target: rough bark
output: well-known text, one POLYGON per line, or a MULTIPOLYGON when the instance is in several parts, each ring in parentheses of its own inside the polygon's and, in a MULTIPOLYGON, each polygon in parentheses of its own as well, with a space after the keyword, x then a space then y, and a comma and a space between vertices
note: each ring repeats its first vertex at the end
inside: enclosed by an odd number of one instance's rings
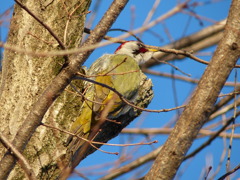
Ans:
MULTIPOLYGON (((53 179, 60 174, 54 170, 59 168, 64 168, 59 165, 66 164, 64 160, 68 161, 68 156, 64 156, 65 150, 62 145, 65 140, 61 133, 57 130, 49 130, 54 132, 50 136, 61 140, 54 145, 50 138, 43 139, 44 130, 39 129, 41 126, 43 117, 49 117, 47 123, 51 123, 55 126, 62 128, 70 123, 68 122, 58 120, 59 106, 64 106, 66 102, 61 102, 58 106, 49 108, 57 98, 61 99, 60 95, 73 79, 79 70, 79 68, 83 62, 85 62, 89 55, 90 55, 94 48, 90 49, 92 50, 85 51, 76 55, 69 56, 64 64, 60 64, 61 65, 57 70, 57 75, 52 77, 46 84, 41 84, 42 89, 44 89, 31 105, 25 115, 21 120, 21 122, 15 136, 12 137, 12 144, 20 153, 24 150, 28 151, 29 147, 25 148, 30 138, 33 139, 33 143, 37 141, 31 136, 39 132, 40 141, 47 142, 46 148, 41 148, 44 146, 38 146, 40 152, 44 150, 49 153, 52 150, 56 153, 49 155, 55 159, 48 164, 43 166, 42 161, 50 157, 44 157, 41 160, 37 152, 34 157, 41 167, 41 171, 46 173, 46 177, 38 175, 41 179, 46 178, 46 179, 53 178, 53 179), (58 160, 60 163, 56 164, 58 160), (61 157, 61 159, 57 159, 57 158, 61 157)), ((102 19, 91 33, 85 42, 80 48, 83 47, 90 46, 99 42, 108 31, 128 1, 129 0, 114 0, 109 9, 104 15, 102 19)), ((9 173, 15 165, 16 159, 15 155, 9 151, 5 153, 0 162, 0 176, 4 180, 8 175, 9 173)), ((90 1, 84 1, 73 7, 71 1, 71 7, 67 14, 70 17, 77 17, 79 20, 79 14, 85 18, 86 11, 78 12, 77 16, 71 16, 73 11, 76 12, 76 10, 85 4, 87 8, 90 1)), ((69 117, 73 117, 69 106, 68 105, 66 112, 60 112, 59 115, 65 120, 69 117)), ((60 9, 60 11, 65 10, 68 3, 67 0, 60 9)), ((68 101, 67 103, 71 104, 73 99, 63 97, 64 100, 68 101)), ((73 109, 79 110, 79 106, 74 104, 73 105, 73 109)), ((53 1, 47 6, 43 6, 46 7, 52 5, 53 1)), ((36 152, 35 145, 32 149, 36 152)), ((74 23, 75 27, 80 28, 74 23)), ((41 50, 41 48, 37 48, 36 50, 41 50)), ((39 64, 37 68, 42 67, 39 64)), ((57 7, 55 3, 53 7, 57 7)), ((41 8, 41 10, 45 10, 45 8, 41 8)), ((72 32, 76 32, 75 28, 72 32)), ((55 37, 59 37, 58 33, 55 37)), ((51 68, 50 64, 47 68, 51 68)), ((58 17, 58 18, 63 19, 63 17, 58 17)), ((68 175, 66 172, 64 176, 68 175)), ((63 3, 61 0, 59 3, 63 3)), ((64 45, 60 46, 64 48, 64 45)), ((71 45, 66 47, 72 47, 71 45)), ((58 60, 56 64, 59 64, 58 60)), ((4 84, 7 81, 3 81, 4 84)), ((50 12, 55 14, 53 11, 50 12)), ((8 71, 5 72, 7 75, 8 71)), ((75 112, 74 117, 76 117, 75 112)), ((53 33, 51 33, 52 37, 53 33)), ((71 38, 70 41, 72 43, 71 38)))
POLYGON ((218 97, 218 95, 230 73, 234 67, 240 55, 240 13, 240 2, 237 0, 233 0, 230 10, 224 34, 210 63, 203 75, 190 101, 181 116, 171 134, 161 150, 151 169, 144 179, 160 179, 169 180, 174 178, 176 172, 184 158, 184 157, 202 126, 207 120, 218 97))
MULTIPOLYGON (((18 130, 27 116, 33 105, 46 87, 59 72, 64 61, 63 57, 34 57, 5 50, 4 55, 1 88, 0 110, 1 124, 0 131, 11 142, 15 136, 18 130)), ((44 1, 39 1, 25 0, 21 2, 43 22, 48 25, 61 41, 64 42, 64 34, 66 30, 66 40, 64 45, 68 48, 74 47, 78 47, 82 36, 86 13, 90 4, 90 0, 44 1), (70 20, 68 15, 74 11, 70 20), (68 22, 68 28, 65 27, 68 22)), ((62 143, 66 134, 60 132, 52 129, 40 126, 29 141, 27 147, 24 152, 24 156, 26 157, 38 178, 43 179, 51 179, 58 175, 59 171, 59 167, 57 161, 60 156, 65 153, 65 148, 62 143)), ((16 45, 20 48, 28 50, 30 49, 39 51, 60 49, 57 42, 50 33, 22 8, 16 4, 14 10, 7 43, 9 45, 16 45)), ((63 129, 68 127, 69 121, 73 120, 76 116, 81 102, 77 96, 70 93, 64 92, 50 108, 44 117, 43 122, 63 129)), ((11 173, 8 179, 21 179, 25 177, 23 170, 18 164, 11 173)), ((0 148, 0 157, 2 158, 7 149, 1 143, 0 148)))

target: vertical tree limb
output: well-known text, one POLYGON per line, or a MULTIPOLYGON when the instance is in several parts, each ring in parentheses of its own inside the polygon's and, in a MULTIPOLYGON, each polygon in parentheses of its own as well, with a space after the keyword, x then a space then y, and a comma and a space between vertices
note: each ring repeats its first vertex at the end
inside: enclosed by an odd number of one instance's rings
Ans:
POLYGON ((173 131, 164 145, 159 154, 151 169, 144 179, 148 180, 153 179, 165 179, 163 180, 173 179, 184 157, 201 128, 208 118, 223 86, 239 57, 240 53, 240 13, 240 1, 236 0, 233 0, 230 10, 223 38, 220 42, 216 51, 209 65, 205 71, 189 103, 180 117, 173 131))

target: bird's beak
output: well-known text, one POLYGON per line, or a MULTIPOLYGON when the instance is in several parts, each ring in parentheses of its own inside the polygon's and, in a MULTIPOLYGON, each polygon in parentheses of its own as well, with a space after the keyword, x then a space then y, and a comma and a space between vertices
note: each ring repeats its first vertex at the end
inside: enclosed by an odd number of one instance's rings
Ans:
POLYGON ((153 52, 157 52, 160 51, 156 49, 146 48, 148 51, 153 52))

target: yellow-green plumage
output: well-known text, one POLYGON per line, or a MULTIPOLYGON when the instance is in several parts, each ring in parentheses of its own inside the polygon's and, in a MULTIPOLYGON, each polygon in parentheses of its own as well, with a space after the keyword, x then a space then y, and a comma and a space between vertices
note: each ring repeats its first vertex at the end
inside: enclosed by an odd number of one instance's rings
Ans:
POLYGON ((113 54, 106 54, 96 60, 87 72, 89 79, 85 81, 85 86, 84 101, 79 111, 79 117, 73 122, 70 131, 78 136, 69 136, 69 137, 65 145, 69 146, 67 154, 71 157, 69 164, 72 168, 76 167, 83 158, 92 153, 104 143, 118 135, 121 131, 124 128, 133 120, 141 114, 142 110, 135 107, 146 108, 153 98, 152 83, 140 69, 139 65, 151 59, 157 50, 147 48, 145 45, 140 42, 134 41, 127 41, 119 46, 113 54), (135 105, 134 107, 126 103, 117 95, 119 94, 130 102, 135 105), (110 89, 105 86, 111 87, 110 89), (103 86, 99 84, 105 84, 103 86))
MULTIPOLYGON (((114 137, 127 125, 136 117, 141 113, 141 110, 133 108, 133 107, 123 102, 118 95, 108 88, 100 85, 89 82, 86 82, 86 88, 85 99, 80 110, 79 116, 71 126, 71 132, 87 139, 94 125, 98 122, 107 105, 111 101, 113 101, 110 109, 106 117, 108 119, 115 120, 121 124, 117 124, 106 120, 102 125, 99 134, 93 139, 96 141, 106 142, 110 139, 114 137)), ((117 54, 106 54, 96 60, 86 73, 93 80, 111 87, 123 95, 124 98, 142 108, 146 107, 150 102, 153 96, 151 80, 147 80, 147 78, 141 71, 137 62, 131 57, 127 55, 117 54)), ((82 145, 85 141, 78 139, 75 137, 69 146, 69 148, 74 154, 73 158, 75 159, 82 145)), ((91 149, 86 155, 94 151, 94 148, 91 149)), ((72 137, 68 138, 72 140, 72 137)), ((99 147, 101 145, 95 145, 99 147)))
MULTIPOLYGON (((92 65, 88 71, 88 75, 91 76, 99 75, 99 76, 92 78, 97 82, 104 84, 113 88, 120 93, 127 99, 131 100, 131 98, 135 95, 140 83, 140 71, 139 67, 137 63, 134 59, 129 56, 125 55, 105 55, 104 57, 100 58, 92 65)), ((81 108, 80 116, 76 120, 71 127, 71 131, 78 134, 87 133, 91 130, 91 124, 94 124, 98 119, 97 117, 101 115, 101 111, 104 109, 105 105, 101 105, 103 104, 107 104, 112 98, 115 93, 109 89, 100 85, 95 84, 91 84, 85 95, 87 99, 101 103, 101 104, 95 103, 85 100, 81 108), (92 118, 95 117, 95 119, 92 118)), ((125 113, 120 111, 125 108, 121 100, 118 96, 115 99, 114 105, 109 113, 110 116, 119 116, 123 113, 125 113)), ((89 83, 86 84, 89 85, 89 83)))

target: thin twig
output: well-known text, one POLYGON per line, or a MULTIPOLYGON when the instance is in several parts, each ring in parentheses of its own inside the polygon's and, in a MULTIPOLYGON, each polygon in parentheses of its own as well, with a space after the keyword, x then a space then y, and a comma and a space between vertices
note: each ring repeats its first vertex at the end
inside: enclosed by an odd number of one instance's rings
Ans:
MULTIPOLYGON (((54 51, 47 51, 37 52, 27 49, 22 49, 21 47, 10 45, 12 46, 0 42, 0 47, 4 47, 6 49, 29 55, 40 57, 51 56, 61 56, 75 54, 81 54, 79 53, 90 51, 103 46, 109 45, 115 42, 119 42, 119 39, 123 39, 128 37, 131 35, 128 33, 126 33, 122 35, 117 37, 118 38, 110 38, 111 42, 109 41, 107 41, 99 43, 99 41, 87 46, 82 46, 79 48, 72 49, 68 50, 54 51)), ((162 16, 152 21, 147 25, 143 27, 141 27, 132 31, 131 32, 131 33, 136 34, 140 33, 149 29, 156 25, 167 18, 172 16, 177 13, 181 11, 181 9, 185 8, 189 0, 187 0, 187 1, 177 6, 170 10, 162 16)), ((91 31, 90 35, 93 34, 94 31, 91 31)), ((96 34, 92 35, 95 36, 95 35, 96 34)))
POLYGON ((160 3, 160 0, 156 0, 153 5, 147 16, 144 21, 142 25, 143 26, 144 26, 149 23, 149 22, 156 11, 156 10, 160 3))
POLYGON ((123 61, 118 64, 114 67, 104 74, 105 75, 107 75, 111 72, 122 64, 126 62, 127 58, 127 57, 123 59, 123 61))
MULTIPOLYGON (((201 63, 207 65, 209 65, 209 62, 197 57, 193 55, 193 52, 191 52, 184 50, 171 49, 161 48, 156 46, 152 46, 146 45, 146 47, 151 48, 153 48, 165 53, 171 53, 177 55, 182 55, 186 57, 190 57, 189 58, 201 63)), ((235 68, 240 68, 240 65, 235 65, 235 68)))
POLYGON ((172 67, 176 70, 189 77, 191 77, 191 75, 186 73, 180 69, 176 66, 166 61, 162 61, 157 59, 153 57, 153 59, 160 63, 166 64, 171 66, 172 67))
MULTIPOLYGON (((109 32, 112 31, 119 31, 128 33, 136 39, 137 41, 142 42, 140 38, 139 38, 134 34, 130 31, 118 28, 113 28, 115 29, 110 29, 109 32)), ((125 42, 125 41, 124 40, 124 42, 125 42)))
MULTIPOLYGON (((82 3, 81 3, 72 10, 72 12, 68 13, 68 16, 67 21, 65 26, 64 35, 64 39, 63 37, 64 41, 64 45, 66 45, 67 33, 67 32, 69 25, 71 19, 73 14, 84 2, 83 0, 82 3)), ((67 9, 66 10, 67 12, 67 9)))
POLYGON ((59 45, 63 50, 66 49, 64 45, 60 39, 58 37, 47 24, 46 24, 41 20, 31 11, 24 5, 20 2, 17 0, 13 0, 22 8, 36 20, 47 30, 58 43, 59 45))
POLYGON ((238 170, 240 169, 240 164, 237 166, 232 170, 228 172, 219 178, 217 179, 219 180, 223 180, 228 176, 232 174, 238 170))
POLYGON ((107 73, 102 74, 92 75, 86 75, 78 72, 77 74, 86 78, 89 78, 103 76, 108 76, 121 75, 130 74, 131 73, 138 72, 141 70, 130 70, 132 71, 128 71, 119 73, 111 73, 105 74, 107 73))
POLYGON ((95 81, 91 79, 89 79, 82 77, 77 77, 77 79, 85 80, 86 81, 99 85, 103 87, 105 87, 109 89, 118 95, 122 101, 131 106, 142 111, 150 112, 154 112, 158 113, 163 112, 167 112, 178 109, 183 108, 187 105, 183 105, 176 107, 167 109, 155 110, 148 109, 139 107, 135 105, 131 102, 125 98, 124 97, 123 95, 113 88, 105 84, 95 81))
MULTIPOLYGON (((228 151, 228 156, 226 166, 226 170, 229 171, 230 171, 230 160, 232 151, 233 141, 233 137, 235 130, 235 121, 237 114, 237 96, 238 95, 234 94, 234 108, 233 119, 231 133, 232 135, 230 139, 228 151)), ((235 84, 237 81, 237 72, 235 68, 235 75, 234 80, 235 78, 235 84)), ((236 87, 235 86, 234 91, 236 91, 236 87)))
POLYGON ((234 92, 225 94, 220 94, 219 97, 229 96, 236 95, 240 94, 240 91, 238 91, 234 92))
POLYGON ((128 163, 128 164, 116 169, 117 170, 114 170, 107 175, 101 178, 100 180, 105 180, 114 179, 119 176, 136 168, 152 160, 157 156, 160 151, 162 147, 160 145, 160 147, 149 153, 137 159, 132 162, 128 163))
POLYGON ((210 140, 208 140, 199 147, 196 149, 191 153, 186 156, 185 156, 184 160, 188 159, 194 156, 203 149, 207 146, 211 144, 212 141, 218 137, 220 133, 226 129, 232 122, 234 118, 230 118, 232 119, 229 119, 225 125, 218 131, 212 136, 208 139, 210 140))
MULTIPOLYGON (((153 75, 165 77, 170 78, 175 78, 175 79, 184 81, 192 83, 198 83, 199 81, 199 79, 196 79, 183 76, 177 75, 176 74, 174 75, 167 73, 159 72, 152 70, 148 68, 143 67, 142 70, 145 73, 151 74, 153 75)), ((235 86, 235 83, 233 82, 227 82, 226 81, 225 86, 235 86)), ((240 86, 240 83, 237 83, 237 86, 240 86)), ((222 95, 218 96, 221 97, 221 96, 222 95)))
MULTIPOLYGON (((147 135, 159 135, 164 134, 169 135, 172 131, 173 128, 126 128, 122 130, 121 133, 126 134, 130 134, 147 135)), ((215 135, 217 132, 206 129, 201 129, 199 132, 198 138, 207 137, 205 136, 215 135)), ((220 132, 219 137, 230 138, 231 136, 231 134, 229 133, 220 132)), ((240 134, 235 134, 234 133, 233 138, 240 139, 240 134)))
POLYGON ((231 104, 229 104, 223 107, 217 111, 216 111, 210 115, 209 120, 209 121, 212 120, 218 116, 219 116, 228 112, 232 109, 235 108, 236 103, 238 106, 240 103, 240 99, 239 99, 237 100, 231 104))
POLYGON ((25 157, 15 148, 11 142, 9 142, 7 138, 1 133, 0 134, 0 140, 3 145, 11 152, 9 153, 13 153, 16 158, 17 158, 20 165, 22 169, 23 169, 29 180, 37 180, 37 178, 32 168, 25 157))
MULTIPOLYGON (((78 90, 71 82, 70 85, 85 101, 87 101, 98 104, 103 105, 105 105, 105 103, 103 103, 89 99, 90 98, 85 97, 85 95, 78 90)), ((65 91, 69 91, 67 90, 65 89, 65 91)))
POLYGON ((146 145, 150 145, 154 143, 155 143, 159 142, 155 140, 150 142, 142 143, 143 142, 139 143, 123 144, 115 144, 107 143, 99 142, 91 140, 89 140, 80 136, 76 135, 76 134, 66 130, 44 123, 41 123, 42 126, 48 127, 59 131, 73 136, 76 137, 80 140, 82 140, 88 142, 90 144, 108 145, 109 146, 118 146, 120 147, 125 146, 123 147, 128 146, 133 146, 146 145))

